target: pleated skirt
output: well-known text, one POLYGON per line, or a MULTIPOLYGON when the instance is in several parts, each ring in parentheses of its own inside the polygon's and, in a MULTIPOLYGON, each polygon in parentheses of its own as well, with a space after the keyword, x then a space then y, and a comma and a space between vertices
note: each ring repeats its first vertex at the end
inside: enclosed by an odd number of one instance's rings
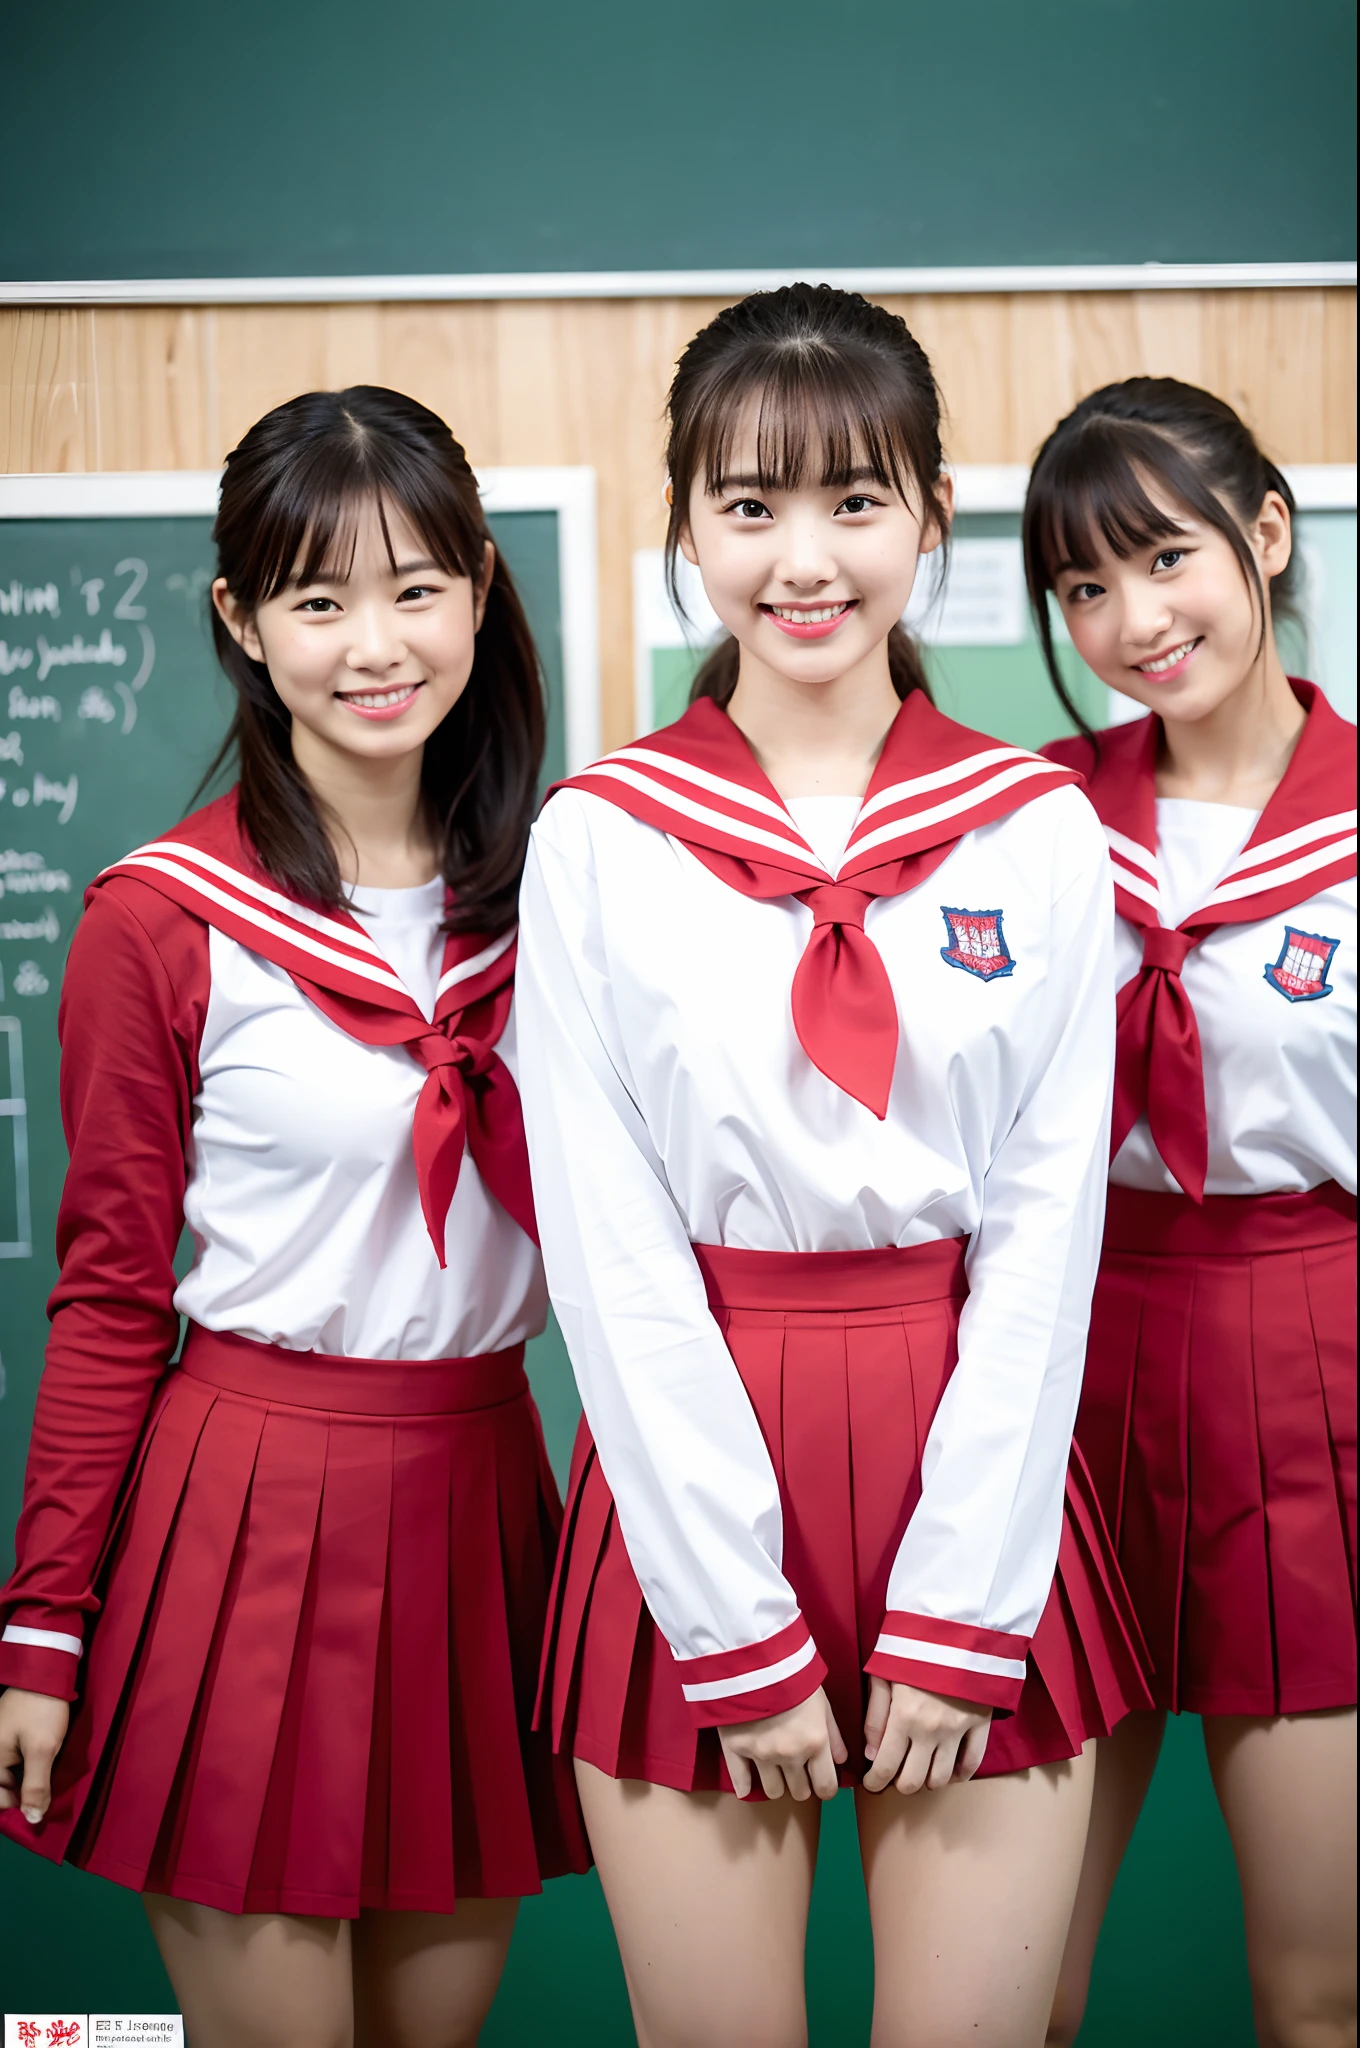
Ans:
POLYGON ((1306 1194, 1207 1198, 1200 1208, 1184 1197, 1112 1187, 1077 1436, 1093 1475, 1149 1651, 1155 1701, 1171 1711, 1273 1716, 1356 1704, 1356 1203, 1333 1182, 1306 1194))
MULTIPOLYGON (((869 1682, 862 1669, 881 1631, 891 1564, 920 1491, 920 1461, 933 1416, 957 1359, 957 1327, 966 1291, 963 1238, 906 1249, 820 1254, 753 1253, 695 1246, 714 1312, 756 1413, 778 1479, 784 1519, 783 1565, 828 1671, 827 1692, 850 1753, 840 1782, 858 1785, 869 1767, 862 1743, 869 1682)), ((539 1716, 555 1746, 610 1774, 690 1790, 731 1790, 716 1731, 694 1727, 672 1655, 643 1601, 592 1440, 583 1422, 575 1450, 539 1690, 539 1716)), ((1019 1710, 994 1720, 981 1775, 994 1775, 1071 1757, 1134 1708, 1148 1705, 1137 1631, 1085 1469, 1073 1459, 1054 1587, 1032 1643, 1019 1710)))
POLYGON ((99 1584, 101 1606, 83 1663, 81 1696, 56 1768, 52 1811, 38 1831, 3 1815, 10 1837, 118 1883, 227 1910, 346 1917, 374 1908, 450 1913, 460 1898, 521 1896, 589 1860, 570 1774, 530 1726, 559 1507, 519 1347, 482 1357, 417 1364, 303 1355, 194 1328, 152 1418, 99 1584))

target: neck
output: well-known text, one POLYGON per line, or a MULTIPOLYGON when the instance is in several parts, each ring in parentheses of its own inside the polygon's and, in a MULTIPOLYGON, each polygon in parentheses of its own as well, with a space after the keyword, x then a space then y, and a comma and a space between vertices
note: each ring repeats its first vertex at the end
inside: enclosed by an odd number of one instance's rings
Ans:
POLYGON ((863 797, 900 704, 890 678, 885 645, 832 682, 804 682, 791 679, 742 652, 738 681, 727 708, 774 788, 784 799, 815 794, 863 797))
POLYGON ((1157 794, 1262 810, 1279 785, 1306 722, 1306 711, 1292 691, 1278 655, 1273 634, 1268 628, 1264 649, 1241 684, 1212 712, 1195 722, 1163 719, 1163 744, 1157 774, 1157 794))
POLYGON ((294 758, 320 808, 345 884, 393 888, 418 886, 434 879, 440 869, 421 795, 422 748, 389 760, 369 760, 318 749, 307 732, 294 728, 294 758))

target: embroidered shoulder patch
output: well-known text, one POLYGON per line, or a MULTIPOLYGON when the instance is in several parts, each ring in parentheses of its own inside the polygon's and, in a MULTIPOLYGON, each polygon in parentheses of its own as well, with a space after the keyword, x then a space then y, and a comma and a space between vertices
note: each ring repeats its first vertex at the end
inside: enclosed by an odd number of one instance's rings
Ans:
POLYGON ((1011 975, 1016 963, 1005 941, 1002 910, 975 911, 941 906, 949 937, 949 944, 939 950, 946 963, 986 981, 1011 975))
POLYGON ((1319 1000, 1334 991, 1327 977, 1331 962, 1340 940, 1306 932, 1287 925, 1280 953, 1276 961, 1265 967, 1265 980, 1290 1002, 1319 1000))

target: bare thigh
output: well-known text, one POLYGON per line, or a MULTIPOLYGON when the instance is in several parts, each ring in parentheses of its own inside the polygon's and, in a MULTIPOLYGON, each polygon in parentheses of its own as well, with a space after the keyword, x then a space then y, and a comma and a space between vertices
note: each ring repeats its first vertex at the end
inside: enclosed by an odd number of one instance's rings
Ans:
POLYGON ((1243 1897, 1248 1956, 1259 2039, 1265 2048, 1347 2048, 1356 2040, 1356 1713, 1353 1709, 1276 1718, 1206 1717, 1203 1726, 1209 1766, 1236 1856, 1243 1897))
POLYGON ((872 2048, 1040 2048, 1044 2035, 1082 1862, 1094 1775, 1093 1744, 1072 1761, 905 1796, 894 1791, 856 1795, 859 1830, 874 1938, 875 2000, 872 2048))
POLYGON ((142 1902, 186 2021, 186 2031, 195 2048, 353 2048, 350 1924, 343 1920, 267 1914, 234 1915, 193 1903, 145 1893, 142 1902))
POLYGON ((1095 1951, 1110 1896, 1153 1777, 1165 1731, 1166 1713, 1159 1711, 1127 1715, 1109 1737, 1096 1743, 1096 1769, 1089 1828, 1077 1895, 1062 1960, 1047 2037, 1053 2048, 1066 2048, 1076 2039, 1085 2011, 1095 1951))
POLYGON ((362 1912, 351 1934, 356 2048, 473 2048, 495 1996, 512 1936, 519 1900, 473 1900, 462 1901, 451 1915, 389 1911, 362 1912))
POLYGON ((629 1780, 614 1780, 578 1759, 576 1773, 588 1830, 623 1961, 640 2048, 802 2048, 807 2039, 803 1973, 805 1938, 819 1828, 818 1801, 747 1803, 725 1793, 687 1793, 629 1780))

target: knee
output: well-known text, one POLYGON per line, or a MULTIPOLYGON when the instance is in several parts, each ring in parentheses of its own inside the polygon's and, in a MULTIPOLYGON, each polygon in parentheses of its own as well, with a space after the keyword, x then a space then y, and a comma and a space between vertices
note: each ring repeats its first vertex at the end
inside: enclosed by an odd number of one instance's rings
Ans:
POLYGON ((1333 1970, 1319 1967, 1314 1958, 1308 1964, 1271 1972, 1267 1978, 1257 1977, 1253 1989, 1257 2033, 1261 2048, 1357 2048, 1356 1988, 1353 1971, 1347 1966, 1333 1970))

